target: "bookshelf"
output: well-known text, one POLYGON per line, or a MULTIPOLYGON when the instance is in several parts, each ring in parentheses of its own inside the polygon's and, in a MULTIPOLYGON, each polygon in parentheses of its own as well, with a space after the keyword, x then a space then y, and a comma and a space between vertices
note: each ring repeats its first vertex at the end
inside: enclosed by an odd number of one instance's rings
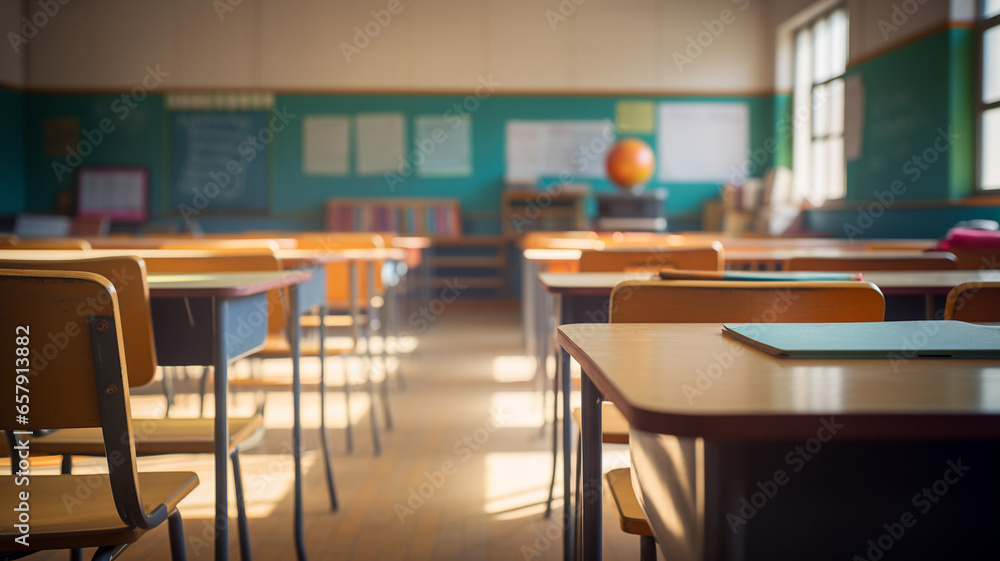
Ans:
POLYGON ((586 203, 589 190, 585 188, 572 189, 566 188, 557 193, 535 190, 504 190, 501 196, 501 229, 504 235, 512 237, 528 231, 541 230, 573 231, 586 230, 588 226, 586 203))
POLYGON ((440 236, 457 236, 462 234, 461 209, 458 199, 444 198, 332 198, 327 200, 325 218, 327 230, 337 232, 366 231, 391 231, 403 235, 440 236))

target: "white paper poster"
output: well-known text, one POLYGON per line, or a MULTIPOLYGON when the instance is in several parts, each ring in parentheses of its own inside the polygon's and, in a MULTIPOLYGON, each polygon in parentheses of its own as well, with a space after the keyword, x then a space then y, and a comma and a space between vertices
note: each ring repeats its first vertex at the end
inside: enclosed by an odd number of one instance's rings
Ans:
POLYGON ((726 183, 733 175, 744 175, 749 149, 749 109, 745 103, 677 102, 666 102, 659 104, 657 144, 657 175, 659 180, 667 182, 687 182, 726 183))
POLYGON ((604 161, 608 150, 615 140, 614 123, 608 120, 574 121, 519 121, 513 120, 506 123, 506 176, 510 179, 528 179, 543 176, 558 176, 566 172, 575 178, 603 178, 605 174, 604 161))
POLYGON ((472 174, 471 118, 467 116, 459 119, 436 116, 416 116, 415 123, 414 159, 420 176, 447 177, 466 177, 472 174))
POLYGON ((380 175, 386 172, 396 172, 403 161, 406 145, 406 123, 403 113, 370 113, 356 115, 356 169, 358 175, 380 175))
POLYGON ((348 116, 334 115, 307 115, 303 122, 303 174, 310 175, 344 176, 349 174, 350 121, 348 116))

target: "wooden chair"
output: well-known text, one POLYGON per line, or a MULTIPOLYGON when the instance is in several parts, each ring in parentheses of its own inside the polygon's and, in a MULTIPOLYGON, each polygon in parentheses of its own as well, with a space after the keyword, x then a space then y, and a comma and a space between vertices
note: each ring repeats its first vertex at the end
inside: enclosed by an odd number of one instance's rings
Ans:
MULTIPOLYGON (((766 282, 712 281, 654 281, 626 281, 617 285, 612 292, 609 305, 610 323, 706 323, 743 322, 882 322, 884 315, 884 298, 878 287, 871 283, 855 281, 788 281, 766 282)), ((618 511, 620 525, 623 531, 640 536, 641 560, 655 560, 655 548, 649 524, 636 513, 637 500, 632 489, 629 468, 623 469, 607 476, 618 511)), ((602 412, 604 430, 601 438, 605 442, 628 442, 627 422, 616 407, 606 405, 602 412)), ((577 489, 579 489, 580 455, 577 451, 577 489)))
POLYGON ((583 251, 579 261, 579 272, 658 271, 665 268, 696 270, 722 270, 724 266, 723 247, 717 242, 713 242, 709 247, 659 247, 643 249, 613 249, 598 251, 583 251))
MULTIPOLYGON (((955 270, 959 267, 956 257, 949 252, 899 253, 872 251, 860 253, 850 257, 811 257, 793 258, 786 261, 785 268, 790 271, 834 271, 855 272, 878 271, 914 271, 955 270)), ((922 298, 918 295, 890 295, 887 310, 887 317, 892 320, 911 319, 932 319, 939 316, 940 300, 932 294, 926 294, 922 298), (919 313, 922 300, 923 314, 919 313)))
MULTIPOLYGON (((213 257, 190 259, 172 255, 170 250, 149 254, 146 258, 151 272, 192 273, 209 273, 267 271, 279 271, 283 267, 273 248, 278 244, 260 244, 258 240, 249 240, 267 248, 242 247, 238 245, 230 248, 221 245, 211 250, 213 257)), ((269 358, 290 359, 292 355, 287 329, 291 312, 285 290, 268 292, 268 336, 263 347, 251 357, 252 361, 269 358)), ((338 509, 333 477, 332 460, 325 425, 325 407, 320 408, 320 430, 327 484, 332 510, 338 509)), ((232 379, 229 386, 262 389, 272 389, 277 386, 290 387, 290 382, 283 381, 279 384, 269 384, 258 380, 232 379)), ((203 369, 200 387, 200 412, 204 410, 204 404, 207 391, 208 367, 203 369)), ((304 345, 300 341, 300 355, 320 357, 318 342, 304 345)), ((321 401, 325 406, 325 364, 321 371, 319 387, 321 401)), ((326 350, 326 355, 346 354, 354 348, 341 347, 326 350)), ((346 414, 350 419, 350 391, 345 389, 346 414)), ((262 416, 265 401, 262 397, 258 404, 257 416, 262 416)), ((377 426, 373 426, 374 438, 378 443, 377 426)), ((374 390, 370 389, 371 404, 374 404, 374 390)), ((258 363, 251 362, 252 367, 258 363)))
POLYGON ((785 270, 792 271, 836 271, 855 272, 878 271, 917 271, 940 270, 956 270, 959 263, 953 254, 945 252, 937 252, 915 253, 911 255, 880 255, 881 252, 871 252, 849 257, 797 257, 789 259, 785 262, 785 270))
MULTIPOLYGON (((31 261, 0 260, 0 268, 24 271, 69 271, 93 274, 110 279, 121 307, 120 327, 122 345, 129 358, 128 380, 131 387, 144 386, 152 381, 157 367, 150 301, 144 260, 133 256, 122 256, 75 260, 31 261)), ((213 453, 215 448, 213 419, 165 419, 132 419, 145 428, 132 443, 137 456, 188 453, 213 453)), ((105 443, 98 428, 71 428, 32 439, 31 450, 36 453, 63 455, 63 472, 70 473, 73 455, 98 456, 105 454, 105 443)), ((258 414, 248 417, 229 417, 229 455, 233 465, 240 533, 241 553, 249 557, 249 540, 239 460, 239 446, 262 426, 263 416, 258 414)), ((81 309, 100 308, 100 302, 96 301, 89 308, 75 307, 81 309)))
POLYGON ((944 319, 971 322, 1000 322, 1000 282, 971 282, 961 284, 952 289, 947 296, 944 319))
POLYGON ((159 241, 159 248, 164 249, 187 250, 228 250, 233 249, 266 250, 276 251, 280 249, 280 245, 276 241, 269 239, 231 239, 209 238, 167 238, 159 241))
MULTIPOLYGON (((128 375, 133 364, 126 345, 122 308, 112 282, 99 275, 81 272, 0 269, 0 330, 11 335, 0 341, 3 356, 20 357, 18 349, 27 349, 30 374, 6 367, 0 374, 0 381, 11 390, 0 392, 0 402, 6 411, 17 411, 16 395, 30 395, 30 402, 23 402, 23 418, 4 414, 0 429, 14 431, 61 429, 96 431, 102 449, 100 454, 108 457, 109 474, 86 477, 87 498, 81 501, 79 476, 30 474, 30 485, 17 475, 0 478, 0 495, 8 498, 0 512, 0 550, 15 558, 34 551, 97 547, 94 560, 111 560, 148 531, 168 521, 172 559, 185 560, 183 526, 177 504, 199 484, 195 472, 139 473, 136 466, 135 440, 130 413, 128 375), (92 302, 105 304, 87 307, 67 306, 66 302, 92 302), (23 514, 17 511, 23 497, 29 507, 23 514), (24 387, 24 394, 13 387, 24 387), (54 334, 60 345, 50 339, 54 334)), ((40 452, 38 438, 30 436, 30 453, 40 452)), ((16 441, 29 440, 23 436, 7 433, 16 441)))
POLYGON ((1000 250, 994 249, 954 248, 947 250, 955 255, 958 261, 958 270, 964 270, 996 269, 1000 268, 1000 250))

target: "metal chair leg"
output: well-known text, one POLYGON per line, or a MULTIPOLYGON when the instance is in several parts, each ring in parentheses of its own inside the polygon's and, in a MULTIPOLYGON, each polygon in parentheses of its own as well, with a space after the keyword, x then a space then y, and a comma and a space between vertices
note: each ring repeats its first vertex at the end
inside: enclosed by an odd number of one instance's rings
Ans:
POLYGON ((320 373, 319 386, 320 408, 320 440, 325 462, 325 475, 332 511, 336 511, 338 507, 334 482, 332 463, 325 421, 325 407, 326 395, 325 372, 326 361, 325 346, 325 307, 320 307, 319 313, 320 321, 320 373))
POLYGON ((169 416, 170 408, 175 401, 176 392, 175 387, 175 376, 173 367, 162 367, 161 371, 163 378, 163 391, 166 402, 164 418, 169 416))
POLYGON ((252 556, 251 553, 248 523, 245 504, 238 450, 238 447, 231 452, 230 456, 233 470, 236 503, 237 507, 237 514, 241 561, 250 561, 252 556))
MULTIPOLYGON (((76 548, 70 550, 70 561, 82 561, 82 549, 76 548)), ((96 553, 95 556, 96 558, 96 553)))
POLYGON ((640 561, 656 561, 657 558, 656 543, 654 538, 647 536, 640 536, 640 561))
POLYGON ((185 546, 182 519, 179 512, 176 508, 168 515, 168 526, 172 561, 186 561, 186 550, 185 546))
MULTIPOLYGON (((552 440, 552 471, 550 481, 549 493, 546 502, 545 518, 549 518, 551 514, 557 470, 558 456, 558 432, 559 384, 559 378, 560 374, 557 368, 553 386, 553 394, 554 398, 553 405, 552 440)), ((564 500, 569 500, 569 497, 565 497, 564 500)))
POLYGON ((199 417, 204 417, 204 410, 206 394, 207 383, 209 372, 209 367, 205 366, 203 369, 202 376, 200 380, 200 398, 199 417))
POLYGON ((369 359, 368 366, 368 370, 365 381, 366 387, 370 402, 369 411, 370 420, 372 427, 372 436, 375 455, 380 456, 382 452, 382 448, 376 408, 377 404, 371 373, 372 363, 369 359))
POLYGON ((353 430, 351 404, 351 387, 350 372, 346 360, 342 361, 344 376, 344 386, 345 426, 346 453, 352 454, 354 450, 353 435, 353 430))

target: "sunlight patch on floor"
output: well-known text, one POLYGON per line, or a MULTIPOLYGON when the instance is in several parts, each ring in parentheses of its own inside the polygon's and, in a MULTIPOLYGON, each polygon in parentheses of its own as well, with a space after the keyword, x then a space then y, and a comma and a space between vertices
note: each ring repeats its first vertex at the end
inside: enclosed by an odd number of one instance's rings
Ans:
POLYGON ((493 358, 493 366, 492 370, 494 380, 502 383, 530 381, 535 377, 536 371, 536 361, 534 357, 522 356, 498 356, 493 358))

